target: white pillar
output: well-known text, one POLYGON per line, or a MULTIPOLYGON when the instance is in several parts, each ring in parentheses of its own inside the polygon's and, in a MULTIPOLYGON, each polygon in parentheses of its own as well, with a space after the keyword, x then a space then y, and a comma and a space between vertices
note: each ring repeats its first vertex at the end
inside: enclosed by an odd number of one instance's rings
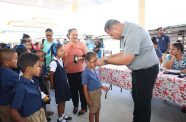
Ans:
POLYGON ((145 28, 145 0, 138 0, 138 24, 141 26, 145 28))
POLYGON ((71 7, 72 11, 72 12, 77 13, 79 8, 79 0, 73 0, 72 3, 71 7))

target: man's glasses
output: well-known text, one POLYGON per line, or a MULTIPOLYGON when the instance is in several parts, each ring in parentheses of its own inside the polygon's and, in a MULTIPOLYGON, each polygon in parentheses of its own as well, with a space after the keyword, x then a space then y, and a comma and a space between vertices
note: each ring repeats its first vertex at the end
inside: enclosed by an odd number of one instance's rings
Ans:
POLYGON ((94 63, 95 64, 97 62, 91 62, 89 63, 94 63))
POLYGON ((53 35, 46 35, 46 37, 51 37, 53 35))

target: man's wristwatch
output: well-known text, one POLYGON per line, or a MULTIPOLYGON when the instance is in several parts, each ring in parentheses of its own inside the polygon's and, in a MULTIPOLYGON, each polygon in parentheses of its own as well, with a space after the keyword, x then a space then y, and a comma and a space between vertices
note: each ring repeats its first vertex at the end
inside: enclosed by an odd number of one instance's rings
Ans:
POLYGON ((104 59, 104 64, 105 64, 109 63, 107 62, 108 58, 108 56, 105 56, 104 59))

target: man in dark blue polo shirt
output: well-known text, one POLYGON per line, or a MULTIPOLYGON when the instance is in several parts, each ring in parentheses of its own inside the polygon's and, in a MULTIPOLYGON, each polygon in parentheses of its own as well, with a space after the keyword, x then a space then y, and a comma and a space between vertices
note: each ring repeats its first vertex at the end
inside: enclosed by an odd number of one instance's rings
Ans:
POLYGON ((158 46, 162 53, 167 53, 169 51, 170 47, 170 40, 168 36, 164 34, 164 31, 162 27, 159 27, 157 30, 157 38, 158 46))

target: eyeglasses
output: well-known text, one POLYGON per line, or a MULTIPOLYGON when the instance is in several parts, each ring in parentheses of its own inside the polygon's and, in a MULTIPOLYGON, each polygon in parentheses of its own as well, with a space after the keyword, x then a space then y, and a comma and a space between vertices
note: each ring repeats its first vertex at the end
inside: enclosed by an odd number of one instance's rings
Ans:
POLYGON ((51 35, 46 35, 46 37, 53 36, 51 35))
POLYGON ((95 62, 91 62, 89 63, 94 63, 95 65, 96 62, 95 60, 95 62))

